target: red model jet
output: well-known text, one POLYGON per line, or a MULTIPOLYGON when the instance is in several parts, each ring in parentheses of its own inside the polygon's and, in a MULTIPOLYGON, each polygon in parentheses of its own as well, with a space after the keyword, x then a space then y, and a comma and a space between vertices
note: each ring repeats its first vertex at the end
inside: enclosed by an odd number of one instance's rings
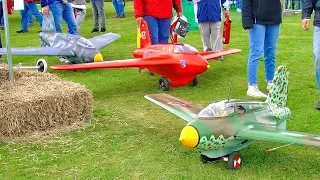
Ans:
POLYGON ((138 49, 133 52, 134 59, 109 61, 90 63, 74 64, 51 66, 52 69, 57 70, 83 70, 103 68, 124 68, 135 67, 140 69, 148 69, 149 71, 162 76, 159 82, 160 89, 165 91, 169 90, 169 86, 174 87, 182 86, 191 83, 191 85, 196 86, 198 82, 196 76, 206 71, 210 66, 207 60, 208 60, 232 54, 241 52, 241 49, 228 49, 215 52, 198 52, 197 49, 187 44, 175 43, 177 39, 176 38, 172 39, 173 43, 165 44, 151 45, 151 43, 147 23, 142 21, 138 30, 138 39, 137 43, 138 49))

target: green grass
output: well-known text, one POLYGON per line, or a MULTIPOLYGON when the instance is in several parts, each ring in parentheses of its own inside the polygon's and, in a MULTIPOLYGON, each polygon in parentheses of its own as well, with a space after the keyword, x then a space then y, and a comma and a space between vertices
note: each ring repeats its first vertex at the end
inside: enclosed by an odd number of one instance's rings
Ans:
MULTIPOLYGON (((94 119, 87 127, 57 135, 36 140, 28 140, 17 142, 0 142, 0 179, 319 179, 320 155, 319 149, 294 145, 265 154, 264 150, 281 145, 276 143, 257 142, 242 151, 244 163, 241 170, 234 172, 228 171, 225 167, 226 163, 202 164, 196 151, 184 148, 178 141, 179 134, 185 124, 183 120, 144 99, 144 95, 152 93, 159 93, 157 82, 159 77, 147 75, 146 70, 139 74, 136 69, 109 69, 81 72, 64 72, 50 71, 57 74, 62 78, 83 84, 93 92, 95 102, 94 119)), ((320 134, 320 112, 315 110, 315 104, 318 100, 317 87, 315 79, 312 52, 312 31, 304 32, 300 27, 300 17, 284 17, 278 45, 277 65, 285 64, 289 67, 290 73, 289 98, 288 105, 292 112, 292 116, 287 125, 289 130, 316 134, 320 134)), ((240 15, 232 12, 233 23, 231 44, 225 47, 233 47, 242 49, 243 53, 226 57, 224 62, 212 61, 210 69, 199 77, 199 84, 196 88, 187 86, 171 89, 168 93, 199 105, 204 106, 216 100, 228 98, 229 81, 232 83, 232 98, 243 99, 252 99, 246 95, 246 71, 248 52, 248 33, 242 29, 240 15)), ((136 28, 132 10, 132 3, 128 1, 126 9, 126 19, 114 19, 115 14, 111 3, 106 3, 107 30, 122 35, 121 39, 101 50, 106 60, 131 58, 136 45, 136 28)), ((29 34, 16 34, 15 30, 19 30, 19 12, 15 12, 10 18, 11 46, 37 46, 41 43, 37 37, 38 24, 31 28, 29 34)), ((202 50, 201 38, 198 31, 192 31, 182 41, 202 50)), ((85 23, 81 29, 81 35, 89 38, 95 35, 87 33, 93 28, 91 9, 88 9, 85 23)), ((20 62, 26 65, 33 65, 39 57, 19 56, 13 56, 14 65, 20 62)), ((259 84, 261 89, 265 89, 263 61, 259 68, 259 84)), ((50 66, 59 63, 56 57, 46 57, 50 66)))

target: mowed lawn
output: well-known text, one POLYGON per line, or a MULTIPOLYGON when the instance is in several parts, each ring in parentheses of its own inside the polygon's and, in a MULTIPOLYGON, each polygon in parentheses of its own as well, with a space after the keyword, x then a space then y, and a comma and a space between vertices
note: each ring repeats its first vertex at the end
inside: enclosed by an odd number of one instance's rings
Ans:
MULTIPOLYGON (((192 149, 186 149, 178 140, 180 132, 185 125, 184 121, 146 100, 143 95, 162 92, 158 89, 158 76, 149 76, 145 70, 138 74, 138 69, 113 69, 73 72, 64 72, 50 71, 62 78, 83 84, 93 92, 95 102, 94 107, 94 118, 85 127, 51 136, 29 139, 21 141, 9 142, 0 141, 0 179, 320 179, 320 150, 316 148, 292 145, 266 154, 264 150, 282 145, 277 143, 257 142, 242 151, 243 163, 241 170, 233 172, 226 169, 226 163, 222 162, 207 164, 202 163, 197 152, 192 149)), ((287 130, 316 134, 320 134, 320 112, 315 109, 315 104, 318 100, 318 92, 315 78, 312 51, 312 31, 303 31, 300 27, 300 16, 284 17, 278 45, 277 65, 288 65, 290 72, 288 105, 292 112, 292 116, 288 122, 287 130)), ((199 84, 196 88, 188 86, 171 89, 168 93, 191 102, 200 106, 205 106, 214 101, 227 98, 230 82, 232 86, 231 98, 240 99, 254 99, 247 96, 246 69, 248 53, 248 34, 241 26, 241 15, 232 11, 232 34, 231 43, 225 47, 241 48, 243 52, 239 54, 226 57, 224 61, 210 61, 211 68, 199 77, 199 84)), ((132 3, 127 2, 126 9, 126 19, 116 19, 112 3, 105 3, 107 19, 107 31, 118 33, 122 36, 119 40, 101 50, 105 60, 127 59, 132 57, 132 53, 136 46, 136 25, 133 16, 132 3)), ((41 43, 36 35, 40 27, 36 24, 25 34, 17 34, 20 24, 19 12, 15 11, 9 18, 11 42, 14 47, 37 46, 41 43)), ((91 8, 87 10, 86 20, 80 31, 81 36, 89 38, 95 35, 89 33, 93 27, 91 8)), ((201 38, 198 31, 192 31, 182 41, 202 50, 201 38)), ((32 65, 41 57, 19 56, 13 56, 14 65, 20 62, 26 65, 32 65)), ((259 86, 265 93, 264 70, 263 60, 259 68, 259 86)), ((44 57, 51 66, 59 63, 56 57, 44 57)))

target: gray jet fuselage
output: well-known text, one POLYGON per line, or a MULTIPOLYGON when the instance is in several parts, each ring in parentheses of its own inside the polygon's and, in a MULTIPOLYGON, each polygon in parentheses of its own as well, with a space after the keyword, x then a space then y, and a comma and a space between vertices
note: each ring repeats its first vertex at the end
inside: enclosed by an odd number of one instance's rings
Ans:
POLYGON ((62 48, 61 54, 63 54, 63 52, 68 52, 74 56, 67 56, 68 59, 72 60, 72 62, 83 63, 94 62, 95 56, 100 53, 98 49, 87 39, 78 35, 67 34, 63 33, 41 32, 39 34, 41 41, 41 46, 44 47, 49 47, 62 48))

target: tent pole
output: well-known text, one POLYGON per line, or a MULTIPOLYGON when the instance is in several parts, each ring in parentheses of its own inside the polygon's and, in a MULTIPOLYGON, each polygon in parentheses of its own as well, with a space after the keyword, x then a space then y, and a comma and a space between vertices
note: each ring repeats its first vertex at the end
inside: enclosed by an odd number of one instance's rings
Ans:
POLYGON ((9 72, 9 80, 12 81, 14 79, 13 74, 13 69, 12 58, 10 42, 9 26, 8 17, 7 2, 6 0, 2 0, 3 6, 3 14, 4 22, 5 36, 6 42, 7 54, 6 52, 8 62, 9 72))

